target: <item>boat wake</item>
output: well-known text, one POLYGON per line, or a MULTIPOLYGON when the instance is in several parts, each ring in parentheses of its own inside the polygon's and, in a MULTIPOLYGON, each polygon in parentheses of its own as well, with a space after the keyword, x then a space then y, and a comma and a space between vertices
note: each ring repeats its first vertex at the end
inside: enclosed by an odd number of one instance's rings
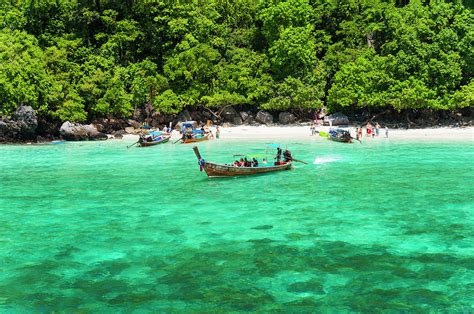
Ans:
POLYGON ((317 157, 313 163, 314 164, 322 164, 334 162, 341 160, 343 159, 340 157, 317 157))

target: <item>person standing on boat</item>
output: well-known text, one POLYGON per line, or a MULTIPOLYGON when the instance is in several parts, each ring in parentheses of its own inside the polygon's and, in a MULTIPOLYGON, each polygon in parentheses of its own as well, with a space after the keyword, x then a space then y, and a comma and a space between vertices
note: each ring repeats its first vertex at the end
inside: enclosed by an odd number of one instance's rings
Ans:
POLYGON ((276 159, 277 159, 276 164, 280 164, 281 157, 282 153, 282 151, 280 147, 277 148, 277 152, 276 159))
POLYGON ((287 162, 291 161, 292 159, 292 155, 290 151, 289 150, 285 150, 283 154, 284 158, 284 161, 287 162))

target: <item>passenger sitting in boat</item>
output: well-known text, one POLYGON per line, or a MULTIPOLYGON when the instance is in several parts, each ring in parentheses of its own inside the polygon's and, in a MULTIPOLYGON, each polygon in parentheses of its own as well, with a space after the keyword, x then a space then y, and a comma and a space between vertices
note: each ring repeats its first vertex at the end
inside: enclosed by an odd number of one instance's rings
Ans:
POLYGON ((240 164, 238 160, 235 160, 233 164, 233 166, 238 167, 240 166, 240 164))
POLYGON ((248 158, 246 156, 244 159, 244 166, 247 167, 251 167, 252 165, 252 163, 246 159, 248 158))
POLYGON ((245 162, 243 158, 241 158, 240 161, 239 165, 240 167, 244 167, 245 166, 245 162))
POLYGON ((262 162, 262 164, 267 164, 267 161, 265 157, 262 162))
POLYGON ((258 167, 258 160, 255 158, 253 158, 252 163, 253 168, 254 167, 258 167))
POLYGON ((152 136, 148 136, 146 139, 147 142, 152 142, 153 141, 153 137, 152 136))

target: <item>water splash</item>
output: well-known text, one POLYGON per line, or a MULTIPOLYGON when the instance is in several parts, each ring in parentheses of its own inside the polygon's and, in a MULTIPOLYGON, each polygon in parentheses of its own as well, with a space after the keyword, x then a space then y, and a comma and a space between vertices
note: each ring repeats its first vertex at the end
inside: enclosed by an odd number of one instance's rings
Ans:
POLYGON ((343 159, 340 157, 316 157, 315 162, 314 160, 313 164, 322 164, 335 162, 343 159))

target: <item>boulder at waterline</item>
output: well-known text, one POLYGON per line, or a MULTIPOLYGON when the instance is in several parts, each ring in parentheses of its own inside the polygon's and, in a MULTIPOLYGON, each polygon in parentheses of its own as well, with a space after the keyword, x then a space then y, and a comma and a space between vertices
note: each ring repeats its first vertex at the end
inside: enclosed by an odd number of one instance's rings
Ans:
POLYGON ((67 121, 62 124, 60 129, 60 133, 63 138, 67 140, 73 141, 88 140, 104 140, 108 138, 106 134, 99 132, 95 126, 91 125, 83 125, 78 123, 74 123, 67 121))
POLYGON ((38 122, 36 114, 34 110, 31 106, 20 106, 14 113, 11 120, 5 119, 7 120, 0 121, 0 141, 16 141, 31 140, 36 138, 36 131, 38 126, 38 122))

